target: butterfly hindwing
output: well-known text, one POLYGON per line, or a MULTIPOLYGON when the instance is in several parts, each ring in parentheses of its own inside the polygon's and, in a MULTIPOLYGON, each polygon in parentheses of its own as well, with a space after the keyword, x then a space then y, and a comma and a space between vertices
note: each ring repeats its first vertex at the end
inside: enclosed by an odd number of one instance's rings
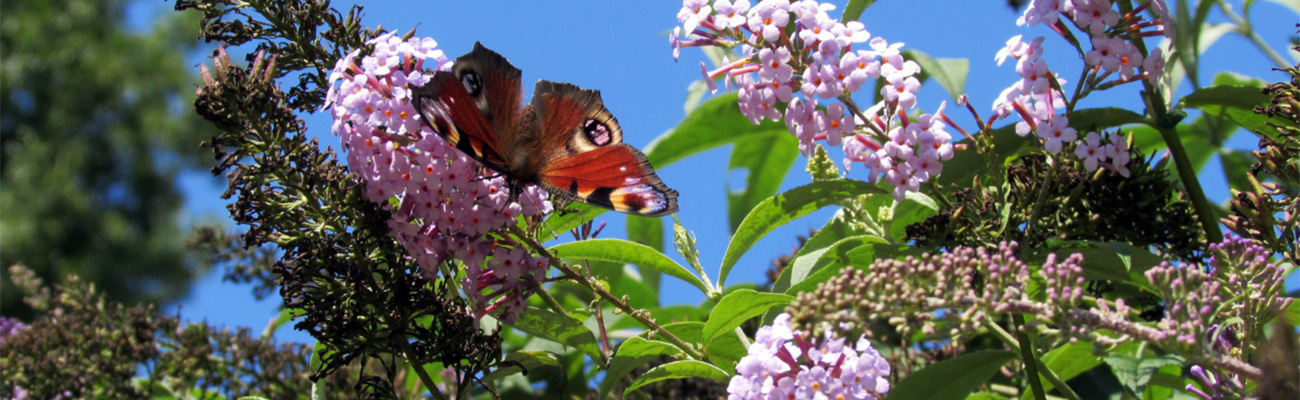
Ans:
POLYGON ((645 155, 629 145, 622 143, 622 132, 616 120, 604 106, 598 91, 582 89, 570 84, 540 81, 534 90, 533 109, 539 121, 541 140, 546 149, 546 157, 539 175, 543 187, 556 194, 625 213, 650 216, 666 215, 677 211, 677 192, 667 187, 657 176, 645 155))

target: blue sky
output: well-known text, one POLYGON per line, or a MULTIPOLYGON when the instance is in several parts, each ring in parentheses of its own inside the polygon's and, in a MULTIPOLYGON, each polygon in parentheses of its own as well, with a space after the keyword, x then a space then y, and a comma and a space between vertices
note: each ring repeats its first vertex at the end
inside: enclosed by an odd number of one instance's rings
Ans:
MULTIPOLYGON (((526 91, 540 78, 600 90, 606 107, 618 118, 627 142, 640 148, 678 123, 685 114, 683 106, 688 84, 700 78, 699 62, 705 59, 697 49, 683 49, 680 61, 674 63, 666 36, 677 23, 675 16, 681 4, 675 1, 567 1, 561 2, 439 1, 431 2, 377 2, 366 6, 363 23, 401 32, 417 27, 417 36, 433 37, 451 59, 470 51, 475 40, 500 53, 523 71, 526 91)), ((1067 77, 1077 76, 1079 65, 1074 53, 1060 38, 1044 27, 1025 28, 1014 25, 1018 13, 1004 6, 1002 1, 943 0, 939 1, 881 1, 869 8, 861 19, 869 32, 938 58, 969 58, 971 67, 965 90, 983 117, 1000 91, 1017 79, 1012 62, 998 68, 993 56, 1013 35, 1046 36, 1046 55, 1052 68, 1067 77)), ((701 261, 714 279, 728 239, 725 183, 743 187, 744 174, 726 172, 729 147, 723 147, 656 170, 665 183, 680 192, 678 218, 698 236, 701 261)), ((178 304, 185 319, 260 329, 277 314, 278 294, 260 302, 253 300, 250 287, 221 282, 219 270, 198 283, 190 297, 178 304)), ((728 283, 761 282, 773 258, 793 250, 797 236, 823 224, 832 212, 824 210, 791 223, 770 234, 740 260, 728 283)), ((1276 81, 1284 78, 1261 52, 1240 36, 1229 35, 1205 52, 1203 71, 1229 71, 1276 81)), ((187 197, 185 221, 218 221, 231 227, 220 195, 225 183, 200 173, 180 179, 187 197)), ((1255 28, 1277 51, 1286 53, 1286 39, 1295 33, 1296 14, 1269 1, 1255 6, 1255 28)), ((969 115, 954 109, 951 97, 936 84, 927 82, 920 96, 919 106, 930 111, 946 100, 950 116, 969 131, 976 129, 969 115)), ((1141 112, 1135 85, 1088 97, 1082 107, 1119 105, 1141 112)), ((680 304, 698 304, 704 296, 683 282, 667 277, 661 298, 680 304)), ((1201 176, 1212 201, 1226 201, 1226 183, 1216 159, 1201 176)), ((338 140, 330 134, 328 114, 305 115, 310 134, 321 139, 322 144, 338 149, 338 140)), ((598 218, 609 223, 604 235, 624 238, 623 216, 609 212, 598 218)), ((783 184, 783 191, 809 182, 800 159, 783 184)), ((279 339, 311 343, 310 336, 286 327, 277 332, 279 339)), ((1253 149, 1257 140, 1243 132, 1228 143, 1231 148, 1253 149)))

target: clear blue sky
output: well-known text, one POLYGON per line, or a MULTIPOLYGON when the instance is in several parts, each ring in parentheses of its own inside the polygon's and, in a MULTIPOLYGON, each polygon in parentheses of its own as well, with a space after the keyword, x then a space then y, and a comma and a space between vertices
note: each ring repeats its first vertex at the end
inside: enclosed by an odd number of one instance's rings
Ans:
MULTIPOLYGON (((704 59, 698 49, 683 49, 680 61, 674 64, 665 34, 678 24, 675 18, 680 1, 623 1, 510 2, 496 1, 376 2, 366 7, 363 23, 401 32, 417 27, 417 35, 433 37, 451 59, 470 50, 476 40, 509 58, 524 74, 525 89, 538 79, 567 82, 601 91, 605 104, 620 121, 627 142, 640 148, 681 121, 687 85, 700 78, 698 63, 704 59)), ((872 34, 940 58, 969 58, 971 69, 965 90, 984 117, 997 93, 1017 79, 1011 63, 998 68, 993 56, 1012 35, 1046 36, 1046 53, 1052 68, 1067 77, 1077 76, 1079 65, 1064 41, 1043 27, 1025 28, 1014 25, 1018 13, 1007 8, 1001 0, 894 1, 878 1, 860 19, 872 34)), ((743 187, 744 173, 726 173, 729 147, 723 147, 657 170, 664 182, 680 192, 680 219, 698 236, 701 261, 714 278, 728 239, 725 183, 743 187)), ((183 318, 259 330, 277 315, 278 294, 260 303, 252 298, 251 288, 222 282, 218 270, 198 283, 189 298, 179 303, 183 318)), ((728 283, 762 282, 771 260, 792 250, 797 243, 795 237, 823 224, 832 212, 824 210, 777 229, 740 260, 728 283)), ((1228 36, 1206 51, 1203 71, 1230 71, 1274 81, 1284 78, 1265 57, 1241 37, 1228 36)), ((187 198, 185 222, 218 221, 231 226, 219 196, 226 183, 197 173, 180 179, 187 198)), ((1256 29, 1279 53, 1286 49, 1286 39, 1295 33, 1296 14, 1268 1, 1255 6, 1256 29)), ((969 130, 976 130, 968 115, 955 109, 951 97, 936 84, 927 81, 920 97, 920 107, 932 111, 943 101, 949 101, 949 115, 969 130)), ((1136 86, 1127 86, 1107 94, 1090 96, 1082 106, 1120 105, 1140 112, 1136 86)), ((680 304, 698 304, 704 298, 696 289, 672 278, 666 278, 661 298, 680 304)), ((1215 159, 1201 177, 1213 202, 1227 200, 1226 183, 1215 159)), ((338 149, 338 140, 329 134, 330 117, 321 114, 305 116, 311 135, 321 138, 323 144, 338 149)), ((609 212, 598 218, 609 223, 604 235, 624 238, 623 216, 609 212)), ((803 159, 799 160, 783 186, 783 190, 808 183, 803 159)), ((311 343, 310 336, 285 327, 276 334, 280 339, 311 343)), ((1230 141, 1230 148, 1253 149, 1257 140, 1243 132, 1230 141)), ((146 7, 171 7, 156 3, 140 3, 139 16, 157 12, 146 7)))

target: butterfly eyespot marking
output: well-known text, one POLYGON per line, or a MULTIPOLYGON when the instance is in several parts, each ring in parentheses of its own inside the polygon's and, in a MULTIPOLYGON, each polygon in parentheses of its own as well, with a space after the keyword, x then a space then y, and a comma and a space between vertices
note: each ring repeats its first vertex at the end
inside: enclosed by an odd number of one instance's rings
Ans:
POLYGON ((482 92, 483 83, 480 77, 475 71, 465 71, 461 78, 462 83, 472 97, 478 97, 482 92))
POLYGON ((587 119, 583 125, 583 132, 591 143, 597 146, 605 146, 610 144, 613 139, 613 135, 609 127, 604 123, 595 119, 587 119))

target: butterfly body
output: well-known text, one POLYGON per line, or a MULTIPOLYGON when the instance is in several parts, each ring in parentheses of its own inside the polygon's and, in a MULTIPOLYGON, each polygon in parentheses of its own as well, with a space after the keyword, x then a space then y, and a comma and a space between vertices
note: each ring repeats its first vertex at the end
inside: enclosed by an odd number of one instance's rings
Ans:
POLYGON ((532 103, 522 104, 521 73, 502 56, 476 43, 473 51, 457 59, 452 71, 440 71, 423 87, 413 89, 414 103, 424 123, 458 149, 504 176, 511 191, 511 199, 525 185, 536 185, 565 200, 576 200, 621 212, 649 216, 667 215, 677 211, 677 192, 664 185, 643 153, 622 142, 622 132, 616 120, 604 106, 598 91, 582 89, 573 85, 542 80, 534 87, 532 103))

